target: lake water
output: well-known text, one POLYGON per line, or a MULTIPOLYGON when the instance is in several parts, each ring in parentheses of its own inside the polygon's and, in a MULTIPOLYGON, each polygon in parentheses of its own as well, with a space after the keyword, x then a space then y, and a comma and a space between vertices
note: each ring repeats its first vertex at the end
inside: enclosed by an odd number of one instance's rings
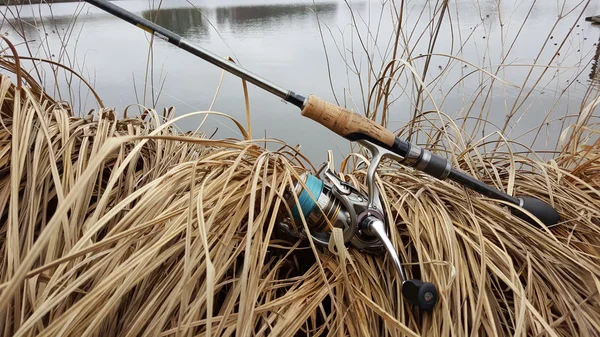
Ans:
MULTIPOLYGON (((600 28, 585 22, 582 17, 600 14, 600 2, 590 1, 578 20, 583 4, 555 25, 559 12, 566 13, 580 1, 556 2, 537 1, 530 12, 533 1, 457 0, 450 3, 449 14, 438 36, 434 53, 455 55, 470 64, 441 55, 432 57, 426 82, 436 79, 430 90, 434 100, 441 110, 455 118, 464 116, 466 110, 481 111, 491 123, 484 133, 493 132, 504 123, 506 110, 518 106, 507 135, 528 144, 534 141, 536 149, 553 149, 564 120, 552 122, 537 136, 527 130, 538 125, 549 114, 549 121, 578 113, 583 98, 591 87, 597 86, 600 28), (518 89, 490 81, 490 77, 480 72, 469 75, 457 87, 453 84, 474 69, 471 64, 486 68, 505 80, 526 89, 521 95, 518 89), (551 68, 537 67, 528 75, 531 63, 546 64, 554 57, 551 68), (490 92, 480 90, 493 84, 495 89, 490 92), (511 65, 498 69, 500 63, 511 65)), ((364 111, 364 95, 373 84, 368 82, 368 62, 373 61, 377 72, 384 58, 389 60, 390 50, 387 46, 394 27, 394 12, 390 11, 388 2, 370 1, 252 0, 165 0, 162 4, 130 0, 114 2, 119 6, 160 24, 218 55, 232 57, 244 67, 280 85, 305 95, 312 93, 331 101, 337 100, 360 112, 364 111), (361 70, 362 82, 346 66, 344 59, 361 70), (363 43, 371 52, 368 56, 362 49, 363 43), (329 68, 325 55, 325 49, 329 58, 329 68)), ((121 110, 136 102, 159 108, 174 106, 178 114, 209 109, 221 76, 221 70, 161 40, 154 42, 151 77, 145 80, 149 50, 149 36, 139 29, 85 3, 59 3, 51 5, 30 5, 1 7, 4 18, 0 31, 14 42, 29 40, 30 50, 18 45, 20 55, 31 54, 67 64, 90 81, 106 105, 121 110)), ((301 117, 297 108, 249 84, 251 119, 255 139, 264 136, 278 138, 292 145, 299 144, 310 159, 319 162, 326 159, 326 150, 333 150, 338 158, 348 153, 349 147, 346 141, 311 121, 301 117)), ((427 53, 430 33, 426 26, 435 2, 408 0, 405 10, 406 27, 404 31, 413 57, 427 53), (420 42, 418 33, 424 32, 420 42)), ((245 125, 245 107, 241 81, 230 74, 225 76, 213 109, 233 116, 245 125)), ((393 91, 389 128, 395 130, 408 121, 414 110, 415 91, 410 76, 393 91)), ((98 106, 82 84, 74 79, 71 96, 64 89, 69 77, 59 72, 61 98, 73 101, 79 111, 85 112, 98 106)), ((233 124, 226 119, 213 117, 202 126, 209 135, 218 128, 217 137, 240 137, 233 124)), ((184 130, 194 130, 203 119, 195 117, 178 124, 184 130)), ((46 80, 46 86, 53 91, 53 72, 43 66, 41 74, 46 80)), ((423 59, 414 62, 422 73, 423 59)), ((137 106, 128 111, 138 113, 137 106)))

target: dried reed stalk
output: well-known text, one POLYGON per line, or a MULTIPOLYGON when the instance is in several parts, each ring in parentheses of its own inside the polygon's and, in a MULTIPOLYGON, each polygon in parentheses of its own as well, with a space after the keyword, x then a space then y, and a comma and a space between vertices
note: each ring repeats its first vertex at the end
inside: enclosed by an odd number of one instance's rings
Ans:
MULTIPOLYGON (((510 214, 509 205, 501 205, 451 183, 439 181, 392 163, 384 163, 379 173, 391 236, 404 260, 414 261, 408 273, 437 284, 441 295, 438 307, 431 314, 422 314, 407 306, 401 295, 397 276, 386 257, 366 255, 339 245, 328 250, 284 237, 277 230, 278 210, 283 208, 282 194, 304 168, 291 148, 271 153, 250 140, 208 140, 200 134, 178 134, 171 119, 164 120, 153 110, 138 118, 116 119, 113 110, 104 109, 83 118, 72 117, 66 107, 41 94, 40 87, 15 86, 7 76, 0 76, 0 330, 4 336, 285 336, 308 335, 347 336, 509 336, 597 336, 600 331, 600 160, 600 142, 585 144, 584 125, 571 135, 572 141, 554 161, 546 163, 508 153, 479 154, 476 146, 454 154, 457 166, 510 193, 536 196, 554 204, 564 221, 555 227, 537 230, 510 214)), ((364 191, 365 167, 350 167, 348 161, 341 164, 345 179, 364 191)))

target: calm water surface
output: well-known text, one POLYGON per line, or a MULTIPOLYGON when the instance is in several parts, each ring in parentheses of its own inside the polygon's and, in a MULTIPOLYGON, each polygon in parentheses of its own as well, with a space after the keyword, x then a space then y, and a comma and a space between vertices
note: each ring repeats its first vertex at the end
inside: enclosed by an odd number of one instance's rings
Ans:
MULTIPOLYGON (((368 58, 360 49, 363 42, 375 50, 369 58, 379 65, 393 27, 390 11, 381 12, 380 1, 359 2, 295 0, 195 0, 191 1, 165 0, 159 9, 147 1, 115 1, 126 9, 151 20, 222 56, 230 56, 245 67, 283 86, 304 94, 312 93, 329 100, 343 100, 357 111, 362 109, 363 100, 356 76, 347 71, 342 56, 365 71, 368 58), (353 25, 363 32, 363 41, 352 37, 353 25), (328 51, 333 89, 330 83, 324 45, 328 51), (373 32, 368 38, 365 28, 368 24, 373 32), (317 17, 320 21, 325 43, 321 36, 317 17), (380 49, 373 48, 375 35, 380 49)), ((5 18, 0 30, 15 42, 22 41, 15 28, 25 34, 33 54, 69 64, 89 80, 107 105, 122 110, 136 101, 159 108, 174 106, 178 115, 210 108, 221 76, 219 69, 162 41, 155 42, 152 56, 153 70, 146 81, 149 38, 146 33, 85 3, 61 3, 52 5, 1 7, 5 18), (61 46, 66 46, 67 53, 61 52, 61 46), (18 13, 22 20, 12 19, 18 13)), ((549 70, 534 92, 524 101, 515 119, 520 122, 509 130, 511 137, 517 137, 539 123, 550 109, 554 118, 578 112, 582 98, 598 73, 597 64, 600 29, 574 16, 556 26, 551 40, 543 53, 537 55, 559 13, 556 3, 537 4, 528 15, 529 1, 478 1, 452 0, 453 23, 446 25, 438 37, 435 52, 456 55, 476 65, 493 69, 501 60, 501 35, 510 43, 520 28, 520 23, 528 16, 527 22, 505 63, 516 65, 497 73, 503 79, 526 88, 534 86, 536 78, 526 81, 528 69, 517 64, 546 63, 556 52, 571 27, 573 32, 559 51, 561 55, 553 62, 558 68, 549 70)), ((317 163, 326 159, 326 150, 334 150, 338 158, 350 151, 347 142, 300 115, 296 108, 250 85, 249 91, 254 137, 277 137, 292 145, 301 144, 304 152, 317 163)), ((428 77, 432 79, 444 70, 443 77, 432 90, 433 97, 442 110, 454 117, 461 116, 467 108, 483 110, 491 122, 502 125, 506 108, 523 100, 517 88, 501 87, 494 91, 489 104, 481 106, 478 88, 489 85, 489 77, 478 74, 470 76, 448 95, 448 90, 470 67, 456 61, 449 64, 446 56, 433 58, 428 77)), ((241 80, 227 74, 213 109, 231 115, 245 124, 245 108, 241 80)), ((412 112, 410 95, 398 90, 394 95, 389 128, 396 129, 408 120, 412 112)), ((75 88, 71 98, 63 89, 61 97, 74 101, 80 112, 95 108, 97 104, 78 81, 74 80, 75 88)), ((223 118, 212 117, 202 127, 210 135, 217 129, 219 137, 239 137, 233 123, 223 118)), ((430 11, 428 1, 409 1, 407 8, 408 26, 426 26, 420 11, 430 11)), ((561 124, 549 126, 535 144, 538 149, 552 148, 561 124)), ((183 130, 194 130, 202 121, 202 117, 193 117, 178 123, 183 130)), ((592 2, 585 11, 586 15, 600 15, 600 4, 592 2)), ((413 55, 427 52, 428 35, 415 48, 413 55)), ((41 76, 51 80, 52 72, 46 67, 41 76)), ((533 140, 531 133, 518 138, 525 142, 533 140)), ((61 89, 69 78, 60 73, 61 89)), ((28 51, 21 44, 18 51, 23 54, 28 51)), ((130 107, 130 112, 137 113, 137 107, 130 107)), ((534 74, 544 71, 541 67, 534 74)), ((486 132, 494 131, 493 125, 486 132)))

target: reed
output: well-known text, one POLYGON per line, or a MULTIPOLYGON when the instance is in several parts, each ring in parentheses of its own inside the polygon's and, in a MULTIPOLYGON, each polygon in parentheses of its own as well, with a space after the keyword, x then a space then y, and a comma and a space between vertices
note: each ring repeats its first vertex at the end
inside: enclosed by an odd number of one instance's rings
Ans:
MULTIPOLYGON (((21 69, 17 58, 4 58, 1 66, 16 74, 17 80, 0 75, 0 331, 7 336, 212 336, 247 335, 450 336, 484 335, 511 336, 594 336, 600 331, 600 142, 593 140, 598 128, 583 113, 561 150, 550 162, 517 153, 481 151, 486 139, 463 146, 456 140, 455 164, 478 178, 510 193, 533 196, 552 203, 564 221, 552 228, 536 229, 509 213, 511 205, 501 205, 451 183, 439 181, 391 162, 383 163, 378 175, 392 240, 405 261, 414 261, 407 272, 439 285, 440 301, 433 313, 418 313, 402 300, 397 276, 385 256, 368 255, 335 243, 326 249, 286 237, 277 230, 279 214, 287 212, 282 196, 300 174, 313 168, 296 150, 281 143, 280 151, 266 151, 264 143, 277 141, 251 139, 241 123, 229 119, 245 135, 244 139, 213 140, 200 133, 181 133, 174 123, 192 115, 214 113, 196 112, 175 118, 174 110, 165 110, 162 115, 149 108, 141 115, 118 118, 116 111, 106 108, 75 118, 67 105, 54 101, 21 69)), ((365 167, 350 163, 369 160, 355 152, 338 166, 344 179, 364 191, 365 167)), ((433 125, 445 124, 444 137, 468 137, 448 118, 436 113, 437 118, 418 118, 408 127, 430 131, 433 125)), ((439 142, 431 141, 429 147, 441 154, 449 150, 439 142)), ((594 111, 596 100, 581 111, 594 111)))

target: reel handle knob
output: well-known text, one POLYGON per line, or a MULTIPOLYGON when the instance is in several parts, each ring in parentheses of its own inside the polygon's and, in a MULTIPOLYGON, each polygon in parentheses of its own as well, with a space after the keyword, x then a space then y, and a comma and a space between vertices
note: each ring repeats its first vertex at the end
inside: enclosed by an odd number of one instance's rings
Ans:
POLYGON ((405 298, 412 304, 418 306, 420 310, 427 311, 431 311, 435 306, 437 302, 438 298, 438 293, 437 289, 434 284, 415 279, 405 281, 402 285, 402 293, 405 298))

